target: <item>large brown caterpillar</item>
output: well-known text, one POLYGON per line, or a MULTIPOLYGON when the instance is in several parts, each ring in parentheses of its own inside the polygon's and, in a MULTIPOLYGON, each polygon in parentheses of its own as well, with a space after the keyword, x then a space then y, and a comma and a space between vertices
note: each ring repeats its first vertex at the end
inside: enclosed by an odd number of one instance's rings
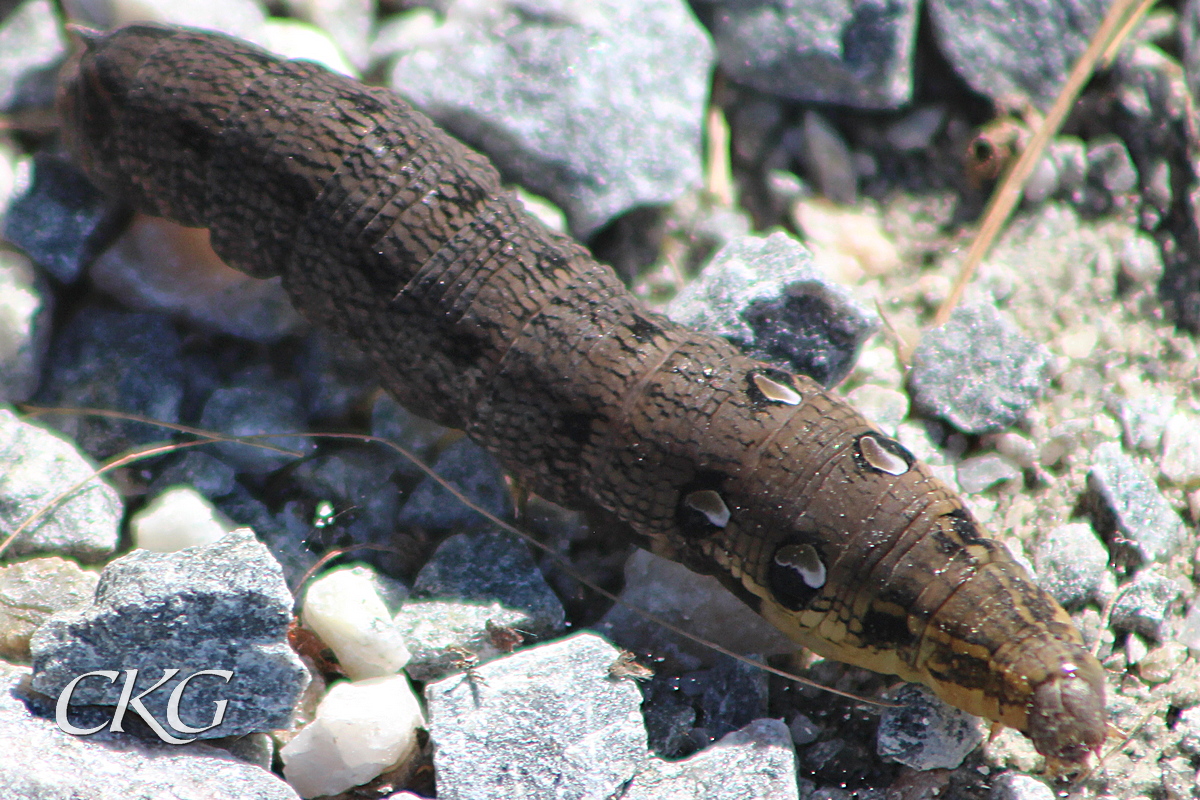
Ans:
POLYGON ((402 403, 442 423, 464 429, 537 493, 564 505, 598 510, 641 535, 655 551, 719 579, 791 638, 823 655, 924 683, 949 703, 1025 732, 1048 760, 1067 767, 1084 762, 1105 740, 1103 674, 1064 612, 995 541, 987 538, 959 499, 899 444, 874 430, 858 413, 805 377, 789 375, 746 357, 725 341, 685 328, 641 307, 607 266, 526 215, 487 162, 394 96, 302 62, 284 61, 242 42, 203 32, 140 24, 93 37, 65 73, 59 98, 69 145, 94 182, 148 212, 212 230, 213 247, 230 265, 256 276, 281 275, 298 308, 310 318, 357 341, 373 358, 385 386, 402 403))

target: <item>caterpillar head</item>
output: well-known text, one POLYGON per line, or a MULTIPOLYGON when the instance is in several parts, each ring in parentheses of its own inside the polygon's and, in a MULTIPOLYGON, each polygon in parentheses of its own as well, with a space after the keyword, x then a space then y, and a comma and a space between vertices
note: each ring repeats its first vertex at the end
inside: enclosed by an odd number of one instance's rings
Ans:
POLYGON ((129 195, 128 180, 113 153, 113 139, 120 134, 122 113, 128 92, 135 84, 135 74, 147 56, 171 31, 160 26, 141 25, 107 33, 76 26, 70 27, 75 41, 74 51, 62 70, 57 95, 57 107, 65 143, 93 182, 106 192, 120 196, 129 195), (123 46, 113 47, 115 40, 120 40, 123 46))
POLYGON ((1029 705, 1027 734, 1039 752, 1046 757, 1049 772, 1060 775, 1085 768, 1091 753, 1098 753, 1106 738, 1104 682, 1102 668, 1090 654, 1080 649, 1080 658, 1073 662, 1063 663, 1058 671, 1034 688, 1029 705))

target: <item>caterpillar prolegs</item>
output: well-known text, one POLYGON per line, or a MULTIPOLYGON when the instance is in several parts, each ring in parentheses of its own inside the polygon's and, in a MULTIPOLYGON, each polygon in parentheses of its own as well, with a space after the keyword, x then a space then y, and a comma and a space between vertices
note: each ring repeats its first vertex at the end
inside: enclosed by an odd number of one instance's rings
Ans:
POLYGON ((720 580, 795 641, 823 655, 926 684, 952 705, 1018 729, 1054 764, 1083 764, 1105 739, 1103 674, 1067 615, 975 521, 960 500, 902 446, 873 429, 861 415, 806 377, 785 374, 745 356, 726 341, 685 328, 641 307, 609 268, 525 214, 486 159, 450 137, 392 94, 213 33, 136 24, 88 39, 61 82, 60 103, 68 145, 94 182, 147 212, 211 230, 213 247, 230 265, 259 277, 281 274, 294 303, 310 320, 351 337, 370 355, 386 388, 403 404, 446 425, 463 428, 535 492, 562 505, 598 509, 640 535, 657 552, 720 580))

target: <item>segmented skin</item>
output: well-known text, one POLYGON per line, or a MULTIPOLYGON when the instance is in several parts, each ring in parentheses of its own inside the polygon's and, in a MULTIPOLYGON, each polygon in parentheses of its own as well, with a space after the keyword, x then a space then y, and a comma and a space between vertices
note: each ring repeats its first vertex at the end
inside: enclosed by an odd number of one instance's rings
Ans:
POLYGON ((352 338, 372 357, 385 387, 406 407, 446 425, 463 428, 535 492, 566 506, 599 510, 640 535, 655 552, 718 578, 792 639, 828 657, 921 682, 951 704, 1027 733, 1053 765, 1079 765, 1105 738, 1103 674, 1063 610, 978 526, 960 500, 904 449, 815 382, 748 358, 722 339, 691 330, 643 308, 605 265, 524 213, 487 160, 444 133, 397 97, 303 62, 284 61, 237 40, 193 30, 139 24, 91 37, 64 76, 59 98, 68 144, 94 182, 145 211, 211 230, 213 247, 230 265, 258 277, 281 274, 297 308, 314 322, 352 338))

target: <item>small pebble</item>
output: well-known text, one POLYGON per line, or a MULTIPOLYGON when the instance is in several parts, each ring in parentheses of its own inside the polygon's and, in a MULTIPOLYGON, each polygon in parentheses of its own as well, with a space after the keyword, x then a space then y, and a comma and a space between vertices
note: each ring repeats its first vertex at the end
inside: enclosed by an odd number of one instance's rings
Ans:
POLYGON ((216 30, 261 44, 264 13, 262 6, 253 0, 211 0, 201 3, 181 3, 170 0, 139 0, 133 3, 119 2, 87 2, 83 0, 70 0, 74 17, 87 21, 100 28, 109 28, 137 21, 179 25, 216 30))
POLYGON ((426 725, 418 699, 404 674, 335 684, 318 705, 315 719, 280 750, 285 778, 303 798, 337 794, 361 785, 389 769, 412 760, 419 751, 417 729, 426 725))
POLYGON ((454 133, 487 152, 501 172, 560 206, 568 217, 572 234, 583 240, 632 209, 672 202, 701 183, 701 133, 715 54, 711 39, 684 0, 650 0, 633 4, 619 0, 560 0, 532 12, 519 4, 460 3, 427 38, 399 56, 390 73, 390 85, 454 133))
POLYGON ((1064 332, 1058 339, 1058 344, 1063 354, 1069 358, 1077 360, 1083 360, 1088 358, 1094 350, 1098 341, 1098 334, 1094 327, 1087 325, 1081 325, 1064 332))
POLYGON ((907 395, 901 392, 871 384, 866 384, 855 389, 847 394, 847 400, 861 413, 874 423, 880 431, 890 436, 895 436, 899 424, 909 415, 909 401, 907 395))
POLYGON ((1038 466, 1038 449, 1026 435, 1013 431, 1007 431, 995 435, 991 440, 998 453, 1002 456, 1011 464, 1021 469, 1032 469, 1038 466))
POLYGON ((1149 453, 1157 453, 1168 422, 1173 414, 1175 406, 1174 398, 1155 392, 1148 392, 1123 399, 1118 402, 1118 415, 1121 422, 1125 445, 1131 450, 1149 453))
POLYGON ((1139 231, 1122 244, 1117 258, 1122 274, 1131 282, 1138 285, 1155 285, 1162 276, 1164 268, 1161 250, 1157 242, 1145 232, 1139 231))
POLYGON ((1035 165, 1024 185, 1023 192, 1023 197, 1026 202, 1032 204, 1041 203, 1048 199, 1057 191, 1059 183, 1058 169, 1053 157, 1048 154, 1042 156, 1035 165))
POLYGON ((1088 181, 1102 189, 1113 198, 1135 191, 1138 185, 1138 175, 1131 157, 1123 142, 1115 136, 1106 135, 1090 141, 1087 153, 1088 169, 1088 181))
POLYGON ((456 675, 425 687, 439 797, 608 797, 617 794, 634 775, 643 770, 650 756, 640 711, 641 693, 633 680, 609 677, 609 669, 621 652, 594 634, 583 633, 554 642, 527 649, 478 668, 474 675, 456 675))
MULTIPOLYGON (((620 596, 624 602, 652 613, 700 637, 715 641, 736 652, 772 655, 795 651, 794 643, 730 593, 715 577, 699 575, 674 562, 638 548, 630 557, 625 566, 623 588, 620 596), (702 607, 704 614, 695 613, 702 607)), ((654 652, 672 663, 691 669, 716 663, 718 656, 710 649, 676 635, 620 605, 614 605, 599 623, 591 627, 632 652, 654 652)))
POLYGON ((1180 630, 1178 641, 1186 646, 1192 654, 1193 658, 1200 658, 1200 602, 1193 601, 1190 605, 1180 630))
POLYGON ((789 725, 789 731, 795 745, 800 746, 809 744, 817 740, 821 732, 821 728, 806 715, 797 713, 789 725))
POLYGON ((1176 727, 1176 732, 1180 734, 1179 747, 1185 753, 1193 756, 1200 755, 1200 706, 1193 706, 1180 714, 1176 727))
POLYGON ((1138 673, 1141 678, 1148 683, 1154 685, 1165 683, 1172 678, 1188 657, 1188 648, 1180 642, 1167 642, 1162 645, 1151 650, 1138 662, 1138 673))
POLYGON ((1147 655, 1150 650, 1149 646, 1144 638, 1135 633, 1128 636, 1125 643, 1126 665, 1130 668, 1136 667, 1147 655))
POLYGON ((302 59, 316 62, 334 72, 354 78, 358 78, 367 53, 365 41, 358 48, 349 50, 341 47, 330 34, 303 21, 288 18, 270 17, 265 22, 261 36, 263 46, 275 53, 291 59, 302 59))
POLYGON ((149 488, 149 494, 157 495, 177 485, 189 485, 205 498, 222 498, 234 492, 237 487, 235 470, 214 456, 197 449, 187 449, 160 472, 149 488))
POLYGON ((75 488, 72 494, 23 530, 5 553, 9 557, 44 552, 55 553, 88 562, 103 560, 116 549, 123 507, 120 497, 104 477, 96 475, 96 467, 67 439, 40 426, 23 421, 6 408, 0 408, 0 538, 8 537, 67 489, 75 488))
MULTIPOLYGON (((358 72, 367 68, 369 51, 368 42, 373 29, 376 3, 372 0, 290 0, 287 5, 293 15, 305 21, 314 32, 322 35, 336 44, 336 49, 352 62, 358 72)), ((312 57, 297 53, 287 52, 288 56, 294 58, 312 57)), ((269 23, 278 23, 279 17, 269 19, 269 23)))
POLYGON ((217 388, 209 397, 204 406, 199 423, 199 427, 231 436, 261 437, 244 442, 222 442, 212 448, 222 459, 240 471, 263 476, 281 468, 312 452, 316 446, 312 437, 261 436, 265 434, 286 434, 307 430, 307 418, 298 398, 299 390, 290 382, 254 377, 242 385, 217 388), (266 445, 292 452, 282 452, 257 445, 266 445))
POLYGON ((1051 141, 1047 148, 1047 156, 1053 160, 1056 170, 1056 195, 1073 202, 1082 197, 1081 193, 1087 176, 1087 153, 1086 146, 1080 138, 1069 136, 1058 136, 1051 141))
POLYGON ((1000 430, 1016 422, 1049 385, 1050 355, 1045 349, 1022 334, 991 305, 969 305, 956 308, 947 324, 926 333, 914 353, 910 384, 916 406, 931 414, 945 419, 965 433, 981 433, 1000 430))
POLYGON ((1007 772, 995 777, 992 781, 992 788, 990 794, 990 800, 1057 800, 1054 791, 1042 781, 1034 777, 1013 772, 1007 772))
POLYGON ((679 682, 683 694, 694 698, 702 728, 704 743, 720 738, 768 715, 768 674, 759 668, 728 656, 722 656, 712 669, 683 674, 679 682))
POLYGON ((712 29, 722 70, 736 81, 767 93, 801 100, 870 109, 898 108, 908 101, 913 90, 912 54, 915 46, 919 3, 907 0, 885 7, 861 7, 839 3, 776 2, 772 0, 747 0, 735 3, 705 1, 700 7, 713 7, 712 29))
POLYGON ((812 254, 789 234, 778 232, 767 237, 745 236, 733 240, 714 255, 699 277, 682 290, 667 307, 667 314, 675 321, 732 339, 736 343, 769 360, 788 362, 793 369, 831 387, 847 375, 861 346, 881 325, 877 314, 855 301, 847 289, 828 279, 813 263, 812 254))
POLYGON ((82 570, 76 563, 56 557, 45 557, 0 566, 0 658, 13 662, 24 663, 30 660, 29 640, 34 631, 49 617, 55 613, 84 605, 92 599, 98 580, 98 573, 82 570))
MULTIPOLYGON (((36 631, 30 643, 35 690, 55 698, 79 675, 96 670, 138 670, 133 692, 146 692, 162 678, 167 665, 180 671, 168 681, 143 697, 142 702, 156 720, 169 722, 168 711, 174 688, 200 670, 230 670, 239 677, 225 684, 217 675, 189 682, 174 710, 188 727, 203 729, 194 733, 164 727, 154 733, 164 740, 227 737, 287 726, 296 703, 309 679, 308 673, 286 640, 294 603, 277 562, 249 530, 241 529, 206 547, 194 547, 171 554, 136 550, 106 565, 93 603, 53 615, 36 631), (215 708, 223 709, 223 719, 216 725, 215 708)), ((73 704, 116 705, 124 683, 99 680, 78 683, 71 697, 73 704)))
POLYGON ((870 206, 840 207, 818 198, 802 198, 792 207, 792 215, 795 225, 804 234, 806 246, 811 249, 815 263, 820 272, 840 284, 854 285, 862 282, 865 277, 887 275, 899 269, 903 264, 897 244, 893 236, 885 230, 881 214, 870 206))
POLYGON ((828 199, 841 204, 853 204, 857 197, 857 177, 849 148, 837 130, 818 112, 811 110, 804 113, 802 126, 803 134, 803 146, 802 159, 821 194, 828 199))
POLYGON ((47 0, 18 0, 5 4, 4 14, 0 14, 0 114, 40 104, 52 96, 51 88, 56 67, 67 55, 69 48, 57 14, 55 4, 47 0))
POLYGON ((1099 25, 1108 5, 1101 0, 1043 0, 1036 2, 1024 0, 989 0, 985 2, 965 2, 961 0, 933 0, 928 8, 933 34, 951 66, 975 91, 993 99, 1028 97, 1036 107, 1048 109, 1065 82, 1070 69, 1086 48, 1091 35, 1099 25))
POLYGON ((912 152, 924 150, 930 147, 934 137, 946 121, 947 107, 940 105, 918 107, 887 127, 884 135, 889 145, 901 152, 912 152))
POLYGON ((41 378, 42 365, 50 340, 53 295, 35 273, 31 262, 22 254, 0 249, 0 404, 26 401, 33 395, 41 378))
MULTIPOLYGON (((191 371, 192 361, 185 355, 182 338, 168 318, 155 314, 122 311, 95 302, 81 305, 58 327, 35 402, 41 405, 74 408, 94 408, 125 412, 165 423, 179 423, 188 385, 202 385, 207 376, 200 370, 191 371)), ((88 415, 55 415, 48 420, 94 458, 102 460, 144 444, 161 442, 170 435, 159 425, 88 415)))
POLYGON ((310 585, 305 594, 302 616, 303 624, 314 632, 335 654, 341 667, 352 681, 391 675, 400 671, 409 661, 410 655, 386 605, 377 590, 376 576, 370 568, 359 566, 333 570, 323 575, 310 585))
POLYGON ((1165 641, 1169 632, 1169 625, 1175 614, 1177 605, 1184 593, 1179 581, 1153 570, 1148 570, 1139 574, 1132 583, 1122 589, 1110 610, 1111 627, 1115 630, 1133 631, 1157 642, 1165 641))
POLYGON ((728 733, 710 747, 686 759, 674 761, 652 758, 641 772, 619 793, 622 800, 681 800, 688 798, 705 798, 709 800, 737 800, 753 798, 769 798, 773 800, 799 800, 795 752, 786 727, 780 720, 760 718, 740 730, 728 733))
POLYGON ((158 311, 187 319, 200 326, 259 342, 269 343, 302 330, 306 324, 292 306, 278 277, 266 280, 256 279, 225 265, 211 249, 208 230, 186 227, 161 219, 139 215, 118 239, 88 270, 97 287, 120 299, 125 306, 141 310, 158 311))
POLYGON ((1187 532, 1180 517, 1163 496, 1157 486, 1138 464, 1123 453, 1118 442, 1104 442, 1094 449, 1087 481, 1088 492, 1087 503, 1095 527, 1109 542, 1112 549, 1122 560, 1137 563, 1164 561, 1179 550, 1187 541, 1187 532))
POLYGON ((498 602, 459 601, 408 599, 394 617, 394 623, 411 655, 405 670, 413 680, 429 682, 464 670, 468 659, 478 664, 485 664, 507 653, 492 642, 490 628, 509 628, 519 631, 532 627, 527 612, 509 608, 498 602))
POLYGON ((982 743, 984 736, 983 722, 978 718, 949 706, 939 700, 926 688, 913 684, 904 684, 893 698, 902 707, 884 709, 881 715, 877 739, 877 750, 880 756, 918 770, 947 769, 957 768, 968 754, 982 743))
MULTIPOLYGON (((855 365, 855 377, 864 384, 872 384, 886 388, 900 388, 903 383, 902 369, 894 349, 886 344, 869 342, 864 347, 855 365)), ((906 417, 908 404, 907 395, 905 395, 906 417)))
POLYGON ((3 221, 3 238, 22 249, 31 259, 61 283, 71 284, 78 280, 86 266, 113 236, 120 213, 117 204, 94 187, 77 168, 62 159, 42 152, 35 157, 31 183, 25 192, 12 200, 3 221))
POLYGON ((998 483, 1021 478, 1021 471, 997 454, 984 454, 965 459, 957 465, 957 482, 964 493, 971 494, 981 492, 998 483))
POLYGON ((160 553, 174 552, 189 547, 211 545, 237 527, 213 507, 211 503, 190 486, 178 486, 166 490, 131 517, 129 525, 136 547, 160 553))
POLYGON ((1171 483, 1190 489, 1200 487, 1200 415, 1193 413, 1177 412, 1168 419, 1162 440, 1163 454, 1159 466, 1162 473, 1171 483))
MULTIPOLYGON (((495 458, 469 439, 462 438, 444 449, 433 464, 434 471, 475 503, 500 518, 506 518, 512 513, 513 503, 503 472, 495 458)), ((398 528, 419 527, 426 529, 443 530, 488 526, 492 524, 451 494, 436 481, 426 475, 420 482, 406 500, 395 523, 398 528)))
POLYGON ((1076 608, 1090 601, 1102 602, 1115 590, 1114 579, 1108 569, 1109 553, 1088 523, 1068 523, 1055 527, 1038 543, 1033 554, 1039 583, 1067 608, 1076 608))
MULTIPOLYGON (((414 414, 401 406, 389 395, 380 391, 371 409, 371 435, 389 440, 416 457, 422 457, 428 454, 428 450, 451 435, 449 429, 414 414)), ((398 468, 403 475, 414 476, 425 474, 408 458, 400 457, 397 462, 398 468)))
POLYGON ((497 531, 475 534, 458 534, 443 541, 415 578, 413 587, 416 597, 467 600, 485 603, 497 601, 506 607, 523 612, 522 629, 529 634, 544 637, 561 631, 565 624, 565 613, 561 602, 550 587, 535 563, 526 544, 507 532, 497 531))

